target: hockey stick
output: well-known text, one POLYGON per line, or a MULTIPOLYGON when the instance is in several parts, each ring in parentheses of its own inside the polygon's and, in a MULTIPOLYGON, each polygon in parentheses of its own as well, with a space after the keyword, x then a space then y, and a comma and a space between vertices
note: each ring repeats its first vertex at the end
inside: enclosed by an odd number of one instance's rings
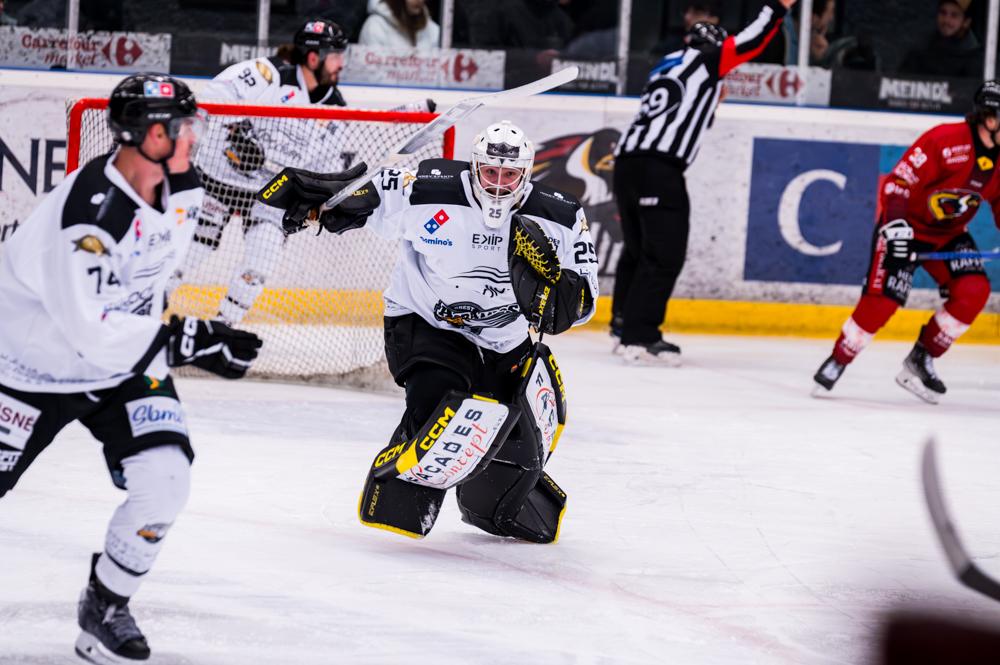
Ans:
POLYGON ((970 252, 966 251, 960 252, 932 252, 912 253, 910 260, 941 260, 976 259, 985 260, 1000 259, 1000 248, 996 248, 986 252, 970 252))
POLYGON ((491 106, 505 101, 534 95, 547 91, 576 79, 578 75, 578 67, 572 66, 543 78, 516 88, 466 99, 458 102, 447 111, 419 130, 395 148, 379 163, 368 168, 363 175, 350 182, 338 193, 321 205, 321 211, 330 210, 347 198, 361 185, 368 181, 374 174, 383 169, 394 166, 429 143, 437 140, 450 128, 482 106, 491 106))
POLYGON ((936 459, 935 441, 932 437, 925 444, 922 457, 922 477, 924 493, 928 508, 935 531, 956 576, 965 586, 995 600, 1000 602, 1000 582, 986 575, 972 561, 960 540, 954 523, 945 506, 936 459))

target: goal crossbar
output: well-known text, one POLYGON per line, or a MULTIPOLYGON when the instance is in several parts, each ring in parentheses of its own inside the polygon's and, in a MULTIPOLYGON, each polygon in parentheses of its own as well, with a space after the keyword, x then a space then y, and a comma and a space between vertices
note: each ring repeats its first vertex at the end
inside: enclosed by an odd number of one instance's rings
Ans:
MULTIPOLYGON (((301 119, 385 122, 404 123, 429 123, 440 115, 436 113, 381 110, 354 109, 338 107, 306 106, 276 106, 203 102, 198 102, 198 108, 215 115, 294 118, 301 119)), ((68 125, 66 173, 71 173, 79 167, 83 116, 89 110, 104 111, 110 101, 106 98, 80 98, 71 103, 68 115, 68 125)), ((454 154, 455 129, 451 128, 443 135, 443 157, 452 158, 454 154)))

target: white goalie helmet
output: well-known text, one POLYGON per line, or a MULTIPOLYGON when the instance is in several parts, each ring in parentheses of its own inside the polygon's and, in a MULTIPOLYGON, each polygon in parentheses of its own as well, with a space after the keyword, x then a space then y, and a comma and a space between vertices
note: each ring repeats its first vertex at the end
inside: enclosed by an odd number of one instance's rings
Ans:
POLYGON ((485 223, 489 228, 497 228, 505 221, 512 208, 521 202, 530 179, 535 153, 534 147, 520 128, 506 120, 489 125, 485 131, 477 135, 473 145, 471 162, 473 189, 482 209, 485 223))

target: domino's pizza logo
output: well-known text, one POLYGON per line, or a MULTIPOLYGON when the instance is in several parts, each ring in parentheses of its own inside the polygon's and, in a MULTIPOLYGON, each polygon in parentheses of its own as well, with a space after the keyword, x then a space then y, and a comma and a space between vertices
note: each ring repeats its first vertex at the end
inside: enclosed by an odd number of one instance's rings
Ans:
POLYGON ((441 209, 430 219, 424 224, 424 228, 428 233, 433 234, 450 219, 449 217, 443 209, 441 209))
POLYGON ((306 24, 303 29, 303 32, 314 34, 321 34, 324 32, 325 24, 321 21, 314 21, 306 24))
POLYGON ((165 98, 174 98, 174 84, 167 82, 146 81, 144 84, 144 97, 165 98))

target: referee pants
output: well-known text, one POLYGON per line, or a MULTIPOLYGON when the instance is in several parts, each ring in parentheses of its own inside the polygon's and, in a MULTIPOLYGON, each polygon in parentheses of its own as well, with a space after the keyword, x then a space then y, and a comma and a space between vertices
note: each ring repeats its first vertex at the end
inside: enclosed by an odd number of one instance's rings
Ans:
POLYGON ((689 235, 690 205, 682 168, 660 158, 642 155, 631 156, 625 155, 616 160, 613 185, 624 237, 624 246, 617 265, 611 314, 622 321, 621 340, 623 345, 650 344, 661 339, 659 327, 664 320, 667 304, 684 263, 689 235))

